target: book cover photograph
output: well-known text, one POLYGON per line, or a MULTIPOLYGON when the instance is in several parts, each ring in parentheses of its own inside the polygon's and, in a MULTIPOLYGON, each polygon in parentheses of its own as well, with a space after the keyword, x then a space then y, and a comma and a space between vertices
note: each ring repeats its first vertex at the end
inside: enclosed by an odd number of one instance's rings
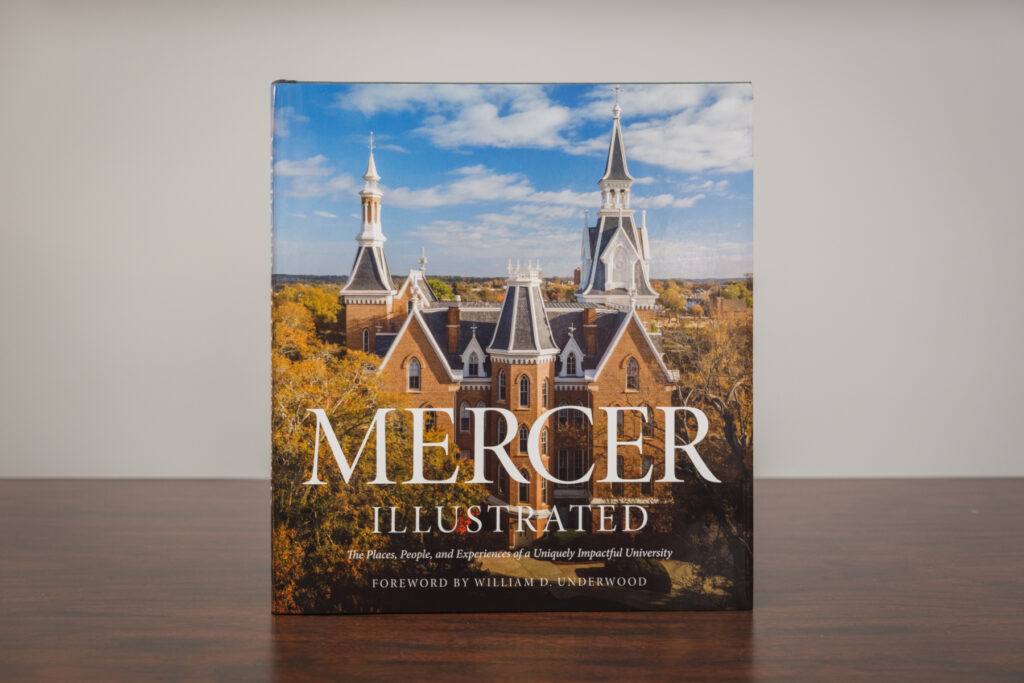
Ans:
POLYGON ((753 197, 752 90, 750 84, 384 84, 280 81, 272 85, 272 611, 279 614, 521 611, 750 610, 753 590, 753 197))

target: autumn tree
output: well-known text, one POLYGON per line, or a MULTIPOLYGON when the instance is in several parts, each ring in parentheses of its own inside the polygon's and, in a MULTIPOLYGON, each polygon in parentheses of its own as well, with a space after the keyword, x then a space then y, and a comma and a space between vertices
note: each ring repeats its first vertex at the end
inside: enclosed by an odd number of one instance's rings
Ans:
MULTIPOLYGON (((348 459, 354 458, 378 408, 403 408, 403 397, 386 392, 377 371, 379 358, 327 344, 317 337, 313 313, 291 293, 276 294, 273 303, 272 394, 273 523, 274 607, 276 612, 370 610, 380 606, 381 593, 367 590, 369 576, 463 575, 473 570, 467 561, 454 559, 404 563, 349 557, 348 549, 434 549, 459 544, 455 534, 373 534, 373 506, 411 510, 416 504, 430 510, 446 505, 446 527, 458 523, 453 505, 462 510, 487 498, 479 486, 460 483, 472 476, 472 463, 436 448, 427 449, 425 467, 428 478, 444 478, 460 467, 459 483, 443 486, 408 485, 372 486, 366 483, 373 478, 377 454, 370 439, 349 484, 345 484, 325 442, 320 445, 320 486, 303 485, 311 476, 313 444, 318 436, 313 408, 323 408, 348 459)), ((398 482, 411 478, 411 430, 406 414, 395 411, 387 431, 388 475, 398 482)), ((427 435, 428 441, 440 441, 444 436, 439 432, 427 435)))

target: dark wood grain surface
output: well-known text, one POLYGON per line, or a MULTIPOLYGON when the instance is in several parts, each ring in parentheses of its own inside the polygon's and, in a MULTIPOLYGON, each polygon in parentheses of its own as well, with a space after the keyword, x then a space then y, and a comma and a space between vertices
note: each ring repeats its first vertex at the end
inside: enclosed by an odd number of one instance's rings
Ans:
POLYGON ((1024 679, 1024 479, 1002 480, 759 480, 756 487, 755 610, 743 613, 621 613, 272 617, 269 611, 269 483, 248 481, 0 481, 0 678, 18 680, 173 680, 356 679, 591 680, 736 679, 813 680, 848 679, 939 680, 1024 679))

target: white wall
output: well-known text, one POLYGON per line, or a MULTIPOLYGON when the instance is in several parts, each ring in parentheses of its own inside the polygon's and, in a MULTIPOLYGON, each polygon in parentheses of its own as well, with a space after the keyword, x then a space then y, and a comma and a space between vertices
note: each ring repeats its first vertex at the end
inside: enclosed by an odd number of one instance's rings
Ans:
POLYGON ((0 476, 265 477, 269 475, 269 84, 273 79, 504 81, 753 81, 755 94, 756 468, 760 476, 1024 475, 1022 400, 1022 208, 1024 3, 700 2, 443 2, 9 2, 0 3, 0 231, 0 314, 0 476))

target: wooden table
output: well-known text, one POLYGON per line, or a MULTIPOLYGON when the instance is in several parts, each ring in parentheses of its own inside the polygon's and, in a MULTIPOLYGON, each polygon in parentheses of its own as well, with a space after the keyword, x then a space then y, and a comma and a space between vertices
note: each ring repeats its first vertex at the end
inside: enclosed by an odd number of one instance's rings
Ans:
POLYGON ((755 610, 747 613, 622 613, 273 617, 269 612, 269 483, 260 481, 0 481, 0 678, 57 680, 239 680, 337 678, 517 680, 801 679, 818 680, 862 678, 908 680, 1024 678, 1024 479, 990 480, 758 480, 756 488, 755 610))

